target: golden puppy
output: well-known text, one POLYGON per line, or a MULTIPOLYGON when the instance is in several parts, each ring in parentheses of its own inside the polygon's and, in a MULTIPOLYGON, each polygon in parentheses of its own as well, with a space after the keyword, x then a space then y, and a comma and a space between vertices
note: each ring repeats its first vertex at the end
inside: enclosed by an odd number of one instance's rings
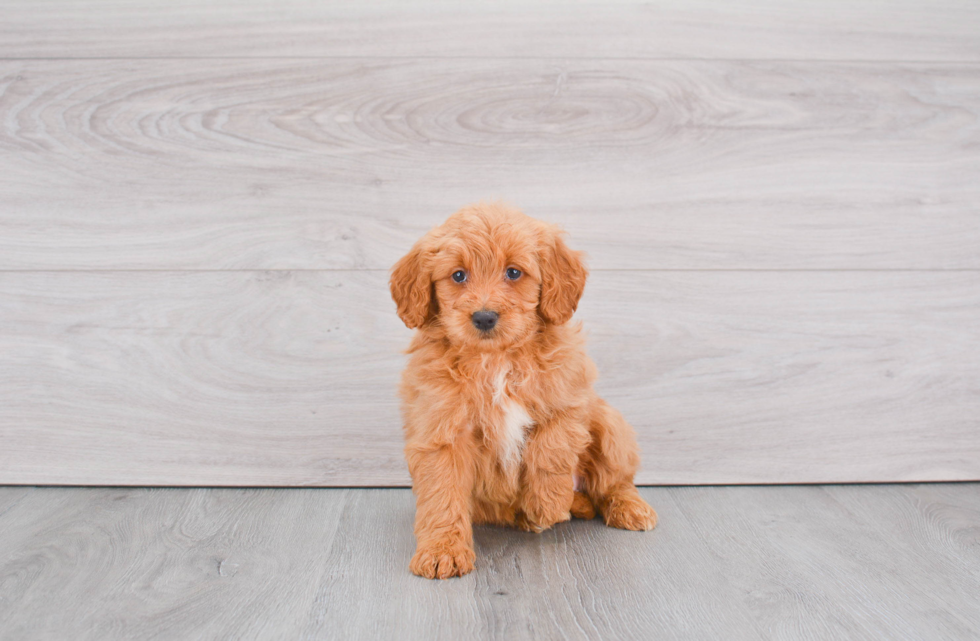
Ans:
POLYGON ((425 578, 446 578, 469 573, 474 567, 472 523, 511 525, 537 533, 571 517, 594 518, 596 508, 610 527, 647 531, 656 525, 657 514, 639 495, 632 481, 640 460, 633 430, 620 414, 597 396, 593 389, 597 369, 586 354, 580 324, 568 324, 583 292, 587 274, 580 252, 569 250, 557 228, 500 205, 480 204, 462 209, 423 237, 394 267, 389 285, 401 319, 410 328, 418 329, 408 350, 411 356, 401 382, 407 461, 416 497, 416 551, 409 568, 425 578))

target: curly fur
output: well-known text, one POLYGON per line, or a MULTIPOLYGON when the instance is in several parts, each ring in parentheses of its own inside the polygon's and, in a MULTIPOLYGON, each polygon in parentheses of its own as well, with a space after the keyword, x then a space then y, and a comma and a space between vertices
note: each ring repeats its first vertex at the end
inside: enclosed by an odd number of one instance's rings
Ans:
POLYGON ((408 351, 411 355, 401 383, 407 461, 416 495, 416 552, 409 566, 418 576, 447 579, 473 570, 472 523, 507 525, 538 532, 570 518, 593 518, 598 510, 609 526, 644 531, 656 526, 656 513, 640 497, 632 481, 640 460, 635 435, 623 416, 595 394, 596 367, 586 354, 580 324, 569 324, 585 286, 587 272, 581 253, 568 248, 559 229, 500 204, 478 204, 462 209, 418 241, 393 268, 389 287, 400 317, 408 327, 417 329, 408 351), (500 317, 491 332, 480 332, 470 318, 480 309, 496 312, 500 317), (464 283, 456 283, 451 275, 461 269, 468 275, 464 283), (505 277, 510 266, 523 272, 515 281, 505 277))

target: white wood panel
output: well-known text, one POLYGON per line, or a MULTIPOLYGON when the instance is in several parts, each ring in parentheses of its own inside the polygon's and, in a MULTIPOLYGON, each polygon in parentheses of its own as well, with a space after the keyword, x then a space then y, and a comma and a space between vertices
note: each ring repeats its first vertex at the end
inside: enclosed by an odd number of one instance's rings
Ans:
POLYGON ((980 65, 750 62, 342 60, 313 61, 100 60, 0 62, 0 269, 387 269, 417 237, 461 205, 482 198, 505 198, 538 217, 564 224, 598 269, 980 269, 980 65))
POLYGON ((6 0, 0 7, 0 57, 99 57, 354 56, 651 58, 708 58, 980 60, 980 8, 971 0, 863 2, 844 0, 758 0, 734 3, 723 0, 643 0, 578 2, 509 0, 378 2, 313 2, 294 0, 257 2, 181 0, 163 3, 110 0, 6 0))
POLYGON ((589 324, 603 392, 637 425, 646 460, 641 482, 679 483, 980 479, 980 4, 963 0, 855 3, 835 0, 536 2, 277 3, 8 0, 0 12, 0 482, 199 484, 405 484, 394 387, 408 334, 392 314, 384 272, 420 234, 467 201, 502 198, 569 229, 573 244, 590 252, 595 275, 580 316, 589 324))
MULTIPOLYGON (((255 272, 9 273, 0 274, 0 483, 220 485, 399 485, 409 482, 403 462, 395 387, 410 332, 398 324, 382 272, 255 272)), ((600 390, 637 428, 645 459, 639 482, 660 484, 833 482, 891 480, 980 479, 980 274, 904 272, 599 272, 591 279, 581 311, 601 373, 600 390)))

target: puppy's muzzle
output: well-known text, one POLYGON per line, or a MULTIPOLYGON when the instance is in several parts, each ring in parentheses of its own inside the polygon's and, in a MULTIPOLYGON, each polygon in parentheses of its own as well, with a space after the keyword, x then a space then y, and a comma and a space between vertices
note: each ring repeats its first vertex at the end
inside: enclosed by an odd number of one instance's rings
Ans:
POLYGON ((494 328, 498 320, 499 316, 496 312, 483 310, 472 313, 471 319, 474 326, 482 332, 488 332, 494 328))

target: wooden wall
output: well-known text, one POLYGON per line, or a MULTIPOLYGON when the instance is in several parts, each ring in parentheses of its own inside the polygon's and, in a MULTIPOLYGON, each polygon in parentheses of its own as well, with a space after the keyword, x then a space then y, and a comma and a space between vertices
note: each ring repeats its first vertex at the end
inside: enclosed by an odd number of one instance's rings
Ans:
POLYGON ((399 323, 387 291, 387 269, 426 230, 469 201, 501 198, 568 229, 572 245, 588 252, 593 273, 579 313, 601 373, 600 391, 634 423, 645 455, 639 482, 659 484, 841 482, 980 479, 980 5, 972 2, 803 2, 403 3, 211 2, 133 3, 7 0, 0 8, 0 483, 151 485, 407 485, 395 390, 410 332, 399 323))

